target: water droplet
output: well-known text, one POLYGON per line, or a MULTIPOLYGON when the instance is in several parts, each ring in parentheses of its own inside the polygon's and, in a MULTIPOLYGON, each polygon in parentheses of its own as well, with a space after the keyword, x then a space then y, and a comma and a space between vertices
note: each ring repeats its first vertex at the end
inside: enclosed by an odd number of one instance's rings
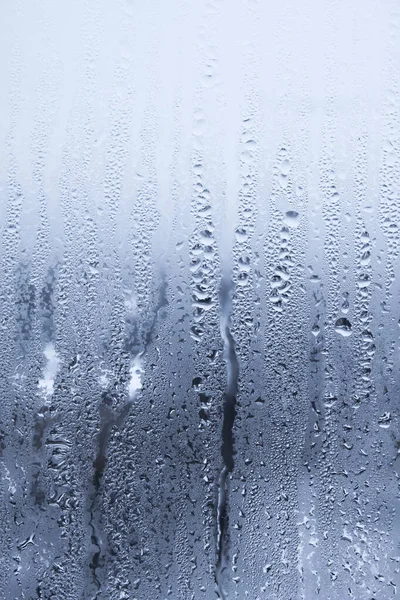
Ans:
POLYGON ((278 178, 279 183, 282 189, 286 189, 288 185, 289 181, 288 180, 288 176, 283 174, 284 173, 279 173, 278 178))
POLYGON ((335 332, 343 336, 344 337, 349 337, 352 333, 352 328, 351 324, 349 320, 343 317, 338 319, 337 320, 335 324, 335 332))
POLYGON ((288 159, 285 159, 281 162, 280 166, 280 170, 283 175, 288 175, 291 169, 290 163, 288 159))
POLYGON ((299 226, 300 220, 300 216, 298 212, 293 210, 290 210, 285 213, 284 221, 287 226, 292 228, 296 228, 299 226))
POLYGON ((360 260, 361 265, 365 266, 369 264, 371 260, 371 253, 368 251, 367 251, 363 253, 360 260))
POLYGON ((246 150, 241 153, 240 157, 243 162, 248 164, 252 162, 252 156, 250 152, 251 151, 246 150))
POLYGON ((239 243, 242 243, 246 241, 248 237, 248 235, 245 229, 240 227, 236 229, 235 234, 236 238, 239 243))
POLYGON ((379 417, 378 422, 379 426, 382 428, 389 428, 391 420, 391 413, 389 412, 385 412, 379 417))

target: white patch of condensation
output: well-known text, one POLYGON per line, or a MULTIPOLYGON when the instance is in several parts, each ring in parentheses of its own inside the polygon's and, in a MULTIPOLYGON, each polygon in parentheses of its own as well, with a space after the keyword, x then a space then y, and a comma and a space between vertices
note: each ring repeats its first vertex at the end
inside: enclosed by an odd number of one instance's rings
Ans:
POLYGON ((5 472, 5 474, 4 479, 8 481, 8 490, 11 495, 14 495, 17 490, 16 483, 12 477, 11 477, 9 469, 3 464, 2 466, 5 472))
POLYGON ((142 377, 143 373, 142 360, 142 352, 136 355, 133 359, 131 363, 130 372, 130 379, 128 385, 128 389, 129 397, 131 400, 135 398, 137 394, 142 388, 142 377))
POLYGON ((127 311, 129 314, 133 315, 137 314, 138 310, 137 301, 137 297, 135 293, 131 290, 130 289, 126 289, 124 290, 125 294, 125 299, 124 304, 127 311))
POLYGON ((109 371, 105 370, 103 370, 101 375, 99 378, 99 383, 102 388, 103 389, 107 389, 109 385, 110 381, 109 376, 109 371))
POLYGON ((44 367, 43 372, 43 378, 39 380, 38 387, 41 392, 43 396, 47 398, 53 395, 54 391, 54 384, 55 378, 59 370, 60 360, 56 351, 53 343, 48 343, 45 347, 43 353, 47 361, 44 367))

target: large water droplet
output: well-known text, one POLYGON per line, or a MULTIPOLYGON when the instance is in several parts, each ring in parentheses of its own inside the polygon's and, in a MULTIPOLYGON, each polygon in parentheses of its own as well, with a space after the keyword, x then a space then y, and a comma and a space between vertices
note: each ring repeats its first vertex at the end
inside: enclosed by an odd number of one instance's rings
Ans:
POLYGON ((286 176, 288 175, 291 169, 290 163, 288 159, 285 159, 281 162, 280 167, 281 173, 286 176))
POLYGON ((296 228, 299 226, 300 222, 300 216, 298 212, 293 210, 290 210, 285 213, 284 221, 287 226, 292 228, 296 228))
POLYGON ((247 232, 244 228, 240 227, 238 227, 235 232, 235 235, 238 242, 241 243, 245 242, 248 238, 248 236, 247 232))
POLYGON ((352 333, 352 328, 351 324, 349 320, 343 317, 338 319, 337 320, 335 324, 335 332, 343 336, 344 337, 349 337, 352 333))

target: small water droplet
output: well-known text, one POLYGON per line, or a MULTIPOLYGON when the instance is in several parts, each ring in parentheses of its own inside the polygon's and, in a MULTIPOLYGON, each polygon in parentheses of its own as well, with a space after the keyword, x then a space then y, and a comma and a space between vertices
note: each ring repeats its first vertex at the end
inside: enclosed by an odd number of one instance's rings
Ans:
POLYGON ((311 331, 314 336, 317 337, 320 332, 320 327, 317 325, 315 325, 313 326, 311 331))
POLYGON ((248 164, 252 162, 252 156, 250 151, 246 150, 242 152, 240 156, 241 161, 248 164))
POLYGON ((379 426, 382 428, 389 428, 391 420, 391 413, 389 412, 385 412, 379 417, 378 422, 379 426))
POLYGON ((304 191, 302 186, 300 185, 296 185, 295 192, 297 197, 301 197, 303 195, 304 191))

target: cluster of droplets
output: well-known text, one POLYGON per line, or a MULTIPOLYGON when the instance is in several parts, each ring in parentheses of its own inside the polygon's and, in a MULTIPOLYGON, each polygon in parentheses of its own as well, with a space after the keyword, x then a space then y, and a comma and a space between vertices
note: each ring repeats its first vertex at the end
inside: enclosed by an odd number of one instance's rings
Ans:
MULTIPOLYGON (((194 149, 192 204, 192 213, 194 218, 195 228, 191 236, 190 259, 191 286, 193 317, 193 324, 190 329, 190 335, 195 341, 200 341, 204 332, 203 327, 205 316, 216 304, 216 292, 213 280, 215 273, 215 247, 216 243, 214 234, 215 228, 212 217, 211 193, 204 183, 204 168, 200 149, 194 149)), ((202 111, 197 111, 195 115, 193 134, 199 138, 204 134, 204 117, 202 111)))
POLYGON ((252 323, 251 314, 252 310, 248 303, 248 298, 250 293, 254 268, 254 261, 257 261, 257 255, 253 258, 252 237, 255 229, 256 209, 254 202, 256 194, 256 188, 254 172, 254 165, 256 158, 257 144, 255 140, 254 129, 251 119, 247 118, 243 121, 241 134, 242 150, 240 154, 240 186, 238 196, 238 210, 237 217, 239 223, 235 230, 235 235, 233 251, 234 257, 234 274, 233 279, 235 287, 235 296, 233 304, 234 310, 236 305, 240 308, 241 318, 239 323, 252 323))
POLYGON ((372 242, 368 232, 364 231, 361 235, 361 245, 357 271, 357 297, 358 301, 357 304, 360 315, 359 318, 363 328, 361 335, 361 346, 360 350, 362 359, 360 365, 362 371, 361 378, 363 382, 363 392, 367 397, 371 390, 372 384, 371 380, 372 362, 376 349, 373 333, 371 329, 372 316, 369 310, 369 306, 371 295, 371 289, 370 289, 372 273, 371 262, 372 242))
MULTIPOLYGON (((293 208, 285 211, 276 214, 281 224, 279 235, 279 247, 277 260, 277 264, 272 270, 270 277, 270 290, 269 299, 275 312, 282 312, 284 304, 288 303, 292 296, 293 288, 293 268, 295 264, 293 241, 293 231, 299 227, 301 219, 299 212, 293 208)), ((281 198, 281 202, 287 203, 288 198, 291 199, 293 192, 293 183, 291 175, 292 167, 287 149, 283 146, 278 153, 278 161, 276 172, 277 189, 275 191, 276 198, 281 198)))
POLYGON ((269 298, 272 303, 275 310, 282 313, 284 304, 290 300, 292 287, 291 278, 291 269, 294 264, 292 253, 293 247, 291 241, 291 236, 290 229, 297 228, 299 224, 299 213, 293 210, 289 210, 284 214, 283 223, 279 234, 280 240, 280 244, 278 258, 278 263, 274 270, 270 284, 272 289, 269 298))

